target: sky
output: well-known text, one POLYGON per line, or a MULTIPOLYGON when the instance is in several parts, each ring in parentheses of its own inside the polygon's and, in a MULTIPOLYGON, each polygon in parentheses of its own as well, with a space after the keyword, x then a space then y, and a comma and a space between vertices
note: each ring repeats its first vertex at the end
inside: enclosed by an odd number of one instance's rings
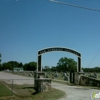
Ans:
MULTIPOLYGON (((82 67, 91 67, 100 66, 100 47, 99 43, 100 39, 100 12, 78 8, 61 4, 55 3, 48 0, 0 0, 0 52, 2 55, 2 63, 10 61, 16 61, 24 63, 22 64, 28 63, 32 61, 36 61, 37 63, 37 59, 38 51, 45 48, 52 47, 63 47, 72 49, 81 53, 82 57, 82 67)), ((73 54, 66 52, 50 52, 42 55, 42 66, 56 66, 58 61, 62 57, 66 57, 71 58, 77 61, 77 56, 73 54)), ((57 0, 63 2, 77 5, 96 9, 100 9, 100 0, 57 0)))

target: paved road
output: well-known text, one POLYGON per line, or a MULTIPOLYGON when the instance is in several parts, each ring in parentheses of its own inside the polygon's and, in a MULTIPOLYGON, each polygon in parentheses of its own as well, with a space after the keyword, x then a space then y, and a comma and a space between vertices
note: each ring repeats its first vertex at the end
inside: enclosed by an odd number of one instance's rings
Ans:
MULTIPOLYGON (((66 96, 58 100, 91 100, 90 96, 92 92, 93 93, 94 92, 99 93, 100 91, 100 90, 87 88, 83 87, 79 86, 81 87, 77 86, 70 86, 62 84, 54 83, 52 83, 52 87, 54 87, 55 88, 63 91, 66 92, 66 96)), ((20 79, 15 81, 13 81, 17 84, 33 84, 34 82, 33 78, 26 77, 12 74, 3 72, 0 72, 0 79, 20 79), (22 79, 24 79, 26 80, 20 80, 22 79), (30 80, 27 80, 25 79, 29 79, 30 80)), ((94 99, 96 100, 100 100, 100 98, 98 99, 94 99)), ((11 81, 7 81, 8 83, 11 81)))
POLYGON ((0 72, 0 79, 4 79, 5 82, 6 80, 6 82, 11 84, 12 83, 12 79, 14 79, 13 82, 15 84, 34 84, 34 78, 27 77, 13 74, 10 73, 0 72))

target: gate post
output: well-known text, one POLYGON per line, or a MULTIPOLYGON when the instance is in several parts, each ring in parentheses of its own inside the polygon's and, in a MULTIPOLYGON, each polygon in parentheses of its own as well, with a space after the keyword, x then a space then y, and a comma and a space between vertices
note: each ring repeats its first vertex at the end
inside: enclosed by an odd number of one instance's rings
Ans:
POLYGON ((42 71, 41 64, 41 57, 42 59, 41 55, 38 55, 38 71, 42 72, 40 71, 42 71))
POLYGON ((82 58, 78 57, 78 65, 77 72, 81 72, 81 59, 82 58))
POLYGON ((70 83, 74 83, 75 81, 75 73, 76 72, 72 71, 70 73, 70 83))

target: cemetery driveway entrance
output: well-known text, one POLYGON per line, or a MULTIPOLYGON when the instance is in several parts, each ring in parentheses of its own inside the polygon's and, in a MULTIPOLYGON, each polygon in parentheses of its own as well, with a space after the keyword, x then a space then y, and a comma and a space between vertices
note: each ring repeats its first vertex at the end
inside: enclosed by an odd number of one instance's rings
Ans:
MULTIPOLYGON (((63 84, 53 83, 52 81, 52 87, 63 91, 66 92, 66 96, 65 96, 62 98, 58 100, 92 100, 90 97, 91 93, 95 92, 98 93, 100 92, 100 90, 94 89, 88 88, 90 87, 86 88, 88 87, 74 86, 70 86, 63 84)), ((16 80, 16 85, 17 83, 20 84, 24 84, 22 83, 26 84, 25 83, 29 84, 33 84, 33 81, 31 81, 27 80, 28 79, 34 79, 32 78, 31 78, 23 76, 16 75, 8 73, 2 72, 0 72, 0 79, 22 79, 26 79, 26 80, 27 81, 23 81, 17 80, 19 81, 16 80)))

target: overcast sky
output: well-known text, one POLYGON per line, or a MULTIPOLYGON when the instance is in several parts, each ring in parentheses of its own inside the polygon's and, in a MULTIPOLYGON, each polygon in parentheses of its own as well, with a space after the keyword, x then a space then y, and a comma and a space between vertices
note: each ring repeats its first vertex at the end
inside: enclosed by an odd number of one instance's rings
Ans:
MULTIPOLYGON (((0 0, 0 52, 2 55, 2 62, 15 61, 26 63, 33 61, 37 61, 37 54, 38 50, 49 47, 54 47, 56 46, 70 48, 80 52, 82 55, 82 67, 91 67, 100 66, 100 47, 99 43, 100 39, 100 12, 78 8, 61 4, 54 3, 47 0, 0 0)), ((63 57, 73 58, 76 62, 78 57, 70 53, 64 52, 51 52, 49 53, 43 54, 42 58, 42 66, 46 65, 51 66, 56 66, 57 63, 60 58, 63 57)), ((82 6, 96 9, 100 9, 100 0, 58 0, 60 1, 68 3, 82 6)))

